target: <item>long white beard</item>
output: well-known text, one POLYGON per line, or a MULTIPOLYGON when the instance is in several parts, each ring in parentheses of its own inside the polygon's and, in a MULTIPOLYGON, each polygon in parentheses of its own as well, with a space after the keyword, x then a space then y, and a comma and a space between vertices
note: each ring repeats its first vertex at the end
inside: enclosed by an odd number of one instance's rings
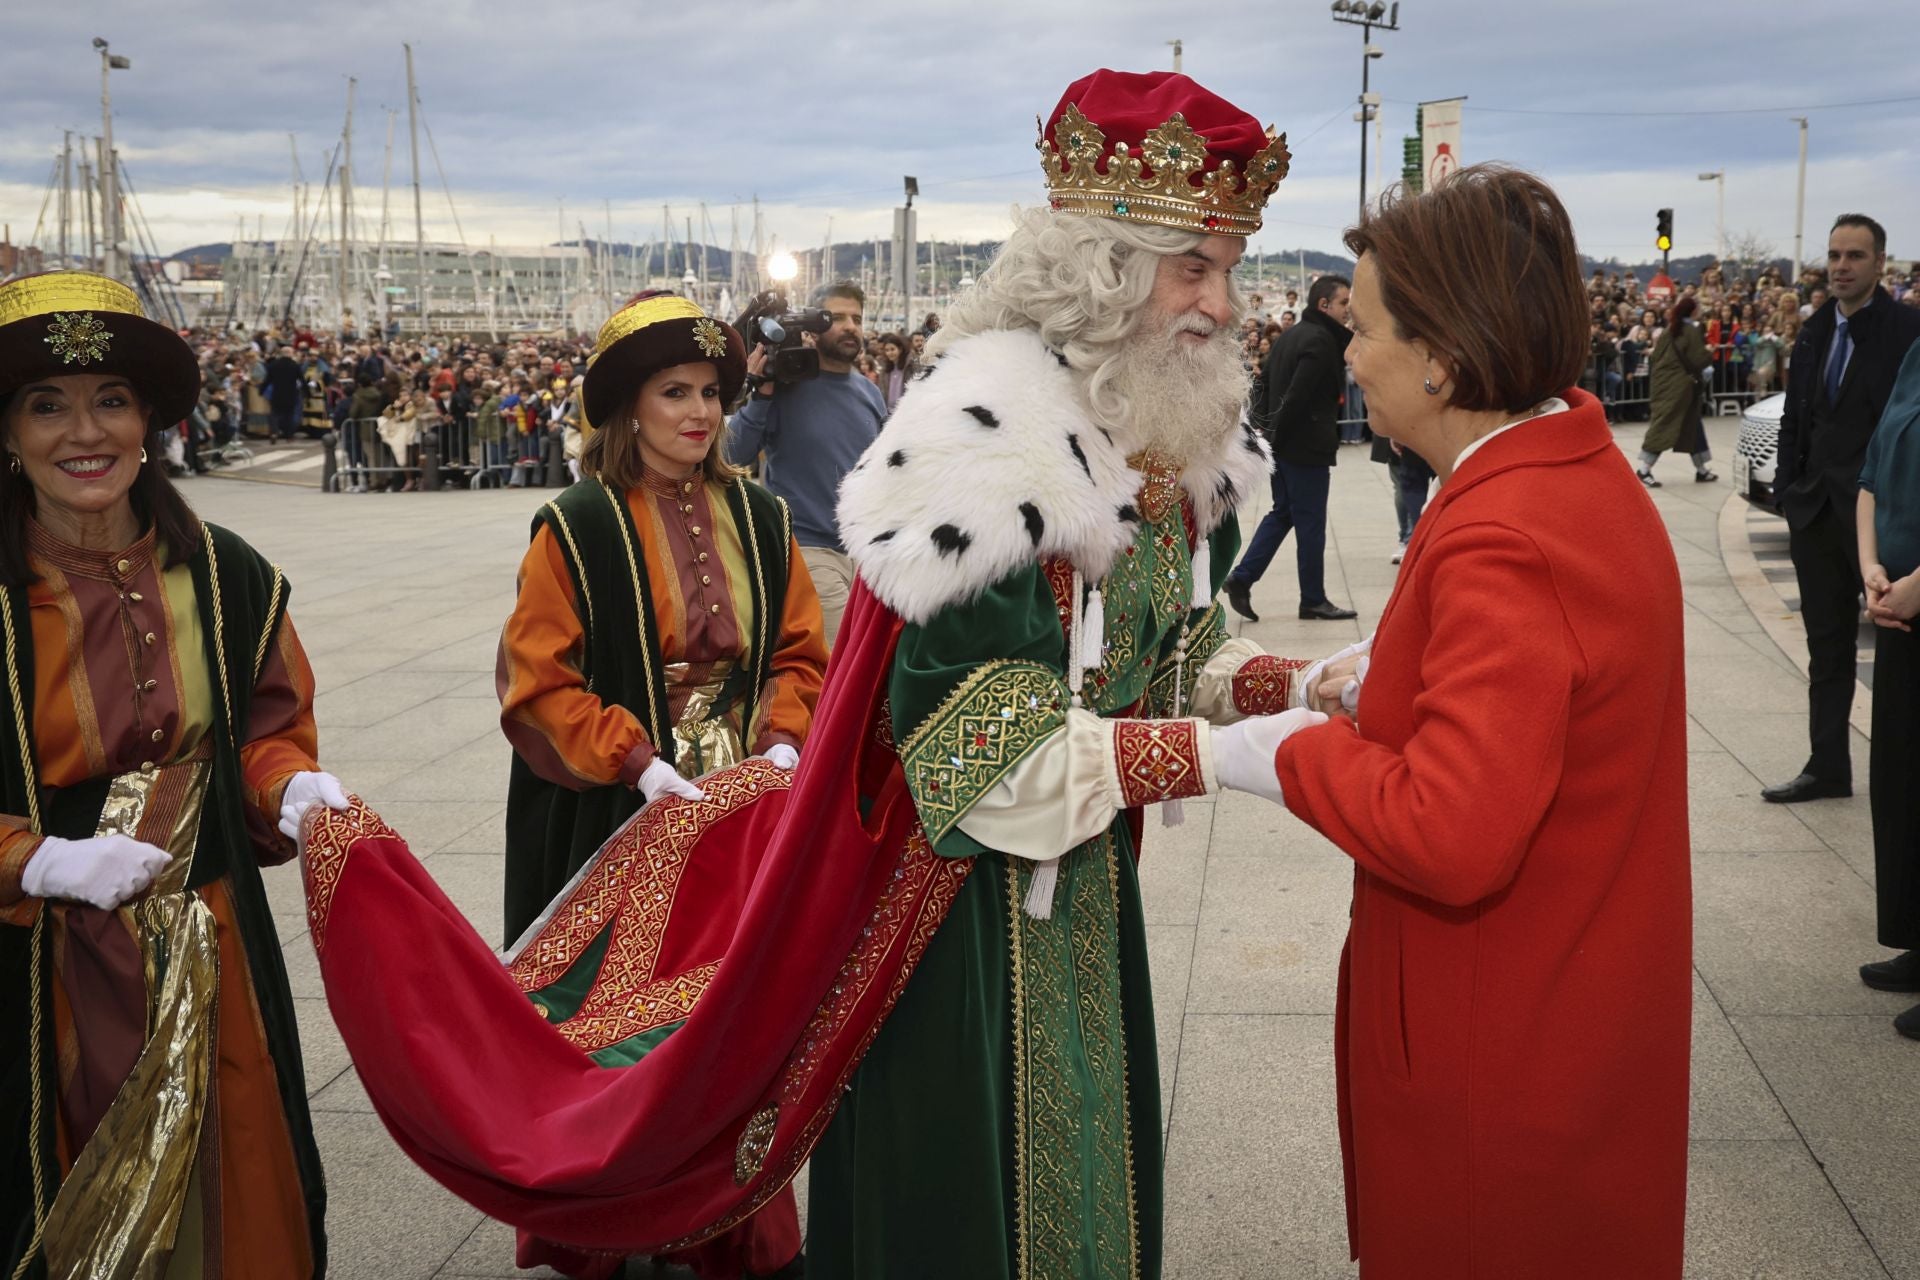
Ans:
POLYGON ((1151 448, 1184 462, 1213 455, 1238 427, 1251 384, 1232 326, 1214 326, 1197 315, 1170 317, 1154 313, 1143 318, 1140 328, 1127 341, 1109 386, 1123 398, 1126 406, 1123 422, 1112 424, 1129 453, 1151 448), (1205 344, 1192 343, 1181 336, 1187 332, 1202 332, 1212 329, 1205 344))

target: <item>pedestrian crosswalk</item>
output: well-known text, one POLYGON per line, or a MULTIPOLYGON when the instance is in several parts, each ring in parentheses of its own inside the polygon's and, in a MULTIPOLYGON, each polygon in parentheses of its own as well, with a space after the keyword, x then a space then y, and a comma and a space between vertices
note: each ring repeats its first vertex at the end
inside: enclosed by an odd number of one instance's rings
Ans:
POLYGON ((307 441, 280 443, 250 441, 231 445, 206 455, 208 466, 206 474, 226 478, 318 488, 321 482, 325 450, 319 443, 307 441))

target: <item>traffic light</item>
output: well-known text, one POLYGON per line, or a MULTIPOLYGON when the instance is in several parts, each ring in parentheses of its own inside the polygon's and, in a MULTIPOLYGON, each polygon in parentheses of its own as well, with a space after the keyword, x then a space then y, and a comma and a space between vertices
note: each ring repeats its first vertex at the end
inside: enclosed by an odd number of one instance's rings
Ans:
POLYGON ((1664 253, 1670 251, 1672 247, 1673 211, 1670 207, 1657 210, 1657 221, 1656 248, 1664 253))

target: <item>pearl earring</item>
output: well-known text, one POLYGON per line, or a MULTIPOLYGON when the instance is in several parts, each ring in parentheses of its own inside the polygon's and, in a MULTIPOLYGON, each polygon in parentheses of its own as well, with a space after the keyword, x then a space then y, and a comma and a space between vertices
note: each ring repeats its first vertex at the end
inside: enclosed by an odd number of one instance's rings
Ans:
POLYGON ((148 453, 144 445, 141 450, 140 461, 142 465, 146 464, 148 461, 148 453))

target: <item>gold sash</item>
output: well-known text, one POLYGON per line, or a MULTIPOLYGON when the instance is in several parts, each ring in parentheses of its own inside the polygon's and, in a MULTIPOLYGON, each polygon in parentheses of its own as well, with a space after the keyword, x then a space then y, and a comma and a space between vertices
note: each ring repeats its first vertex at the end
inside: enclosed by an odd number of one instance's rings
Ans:
POLYGON ((45 1222, 44 1251, 50 1280, 156 1280, 166 1274, 191 1188, 210 1081, 219 980, 216 920, 198 893, 187 891, 211 766, 204 747, 190 759, 113 778, 96 835, 122 834, 157 845, 174 857, 146 895, 119 908, 141 948, 148 990, 148 1039, 132 1070, 58 1191, 45 1222))
POLYGON ((676 770, 690 780, 738 763, 746 756, 737 700, 726 706, 717 705, 735 665, 729 661, 714 662, 707 681, 693 686, 688 684, 689 663, 669 663, 664 670, 670 691, 691 687, 690 697, 673 729, 676 751, 676 770))

